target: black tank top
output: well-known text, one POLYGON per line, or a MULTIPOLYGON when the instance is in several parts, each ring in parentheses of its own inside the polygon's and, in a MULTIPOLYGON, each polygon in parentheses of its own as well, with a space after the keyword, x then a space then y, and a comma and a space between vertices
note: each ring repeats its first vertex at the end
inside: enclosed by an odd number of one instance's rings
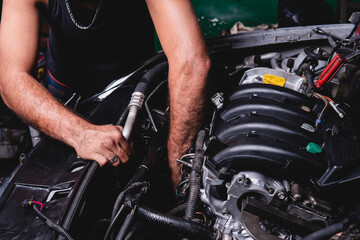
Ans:
MULTIPOLYGON (((65 0, 49 0, 47 12, 50 26, 49 42, 47 54, 47 63, 49 71, 54 78, 78 92, 87 96, 100 91, 112 81, 124 75, 137 67, 143 61, 154 53, 154 28, 152 23, 144 0, 103 0, 101 8, 94 24, 88 29, 84 30, 79 28, 74 24, 66 7, 65 0)), ((79 19, 73 12, 75 20, 80 24, 86 26, 91 22, 92 18, 86 19, 79 19)))

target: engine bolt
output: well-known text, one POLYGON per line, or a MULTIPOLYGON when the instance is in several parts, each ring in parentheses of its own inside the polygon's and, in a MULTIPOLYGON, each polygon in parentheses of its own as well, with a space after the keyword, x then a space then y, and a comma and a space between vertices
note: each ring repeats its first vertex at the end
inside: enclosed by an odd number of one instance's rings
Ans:
POLYGON ((247 184, 247 185, 251 183, 251 179, 249 178, 245 178, 245 184, 247 184))
POLYGON ((227 170, 227 168, 223 167, 220 169, 220 173, 225 174, 227 170))
POLYGON ((228 214, 229 212, 230 211, 226 208, 225 208, 223 209, 222 210, 222 214, 228 214))
POLYGON ((231 184, 232 183, 228 182, 224 185, 228 188, 230 188, 231 184))
POLYGON ((269 188, 268 191, 271 195, 272 194, 276 191, 272 188, 269 188))
POLYGON ((241 177, 237 179, 238 183, 242 183, 243 179, 242 177, 241 177))
POLYGON ((284 193, 285 192, 279 192, 277 195, 280 200, 284 200, 286 197, 284 193))

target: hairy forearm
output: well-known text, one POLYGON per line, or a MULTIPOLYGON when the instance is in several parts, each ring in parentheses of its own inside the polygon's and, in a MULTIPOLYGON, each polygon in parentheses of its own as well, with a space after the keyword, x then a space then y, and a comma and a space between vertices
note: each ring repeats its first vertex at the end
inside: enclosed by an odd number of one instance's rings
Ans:
POLYGON ((85 129, 89 124, 85 121, 66 109, 52 97, 42 85, 41 85, 26 72, 10 73, 2 72, 0 76, 1 78, 1 91, 4 102, 22 118, 26 120, 31 125, 48 135, 73 146, 79 136, 79 132, 85 129))
MULTIPOLYGON (((170 62, 169 78, 170 100, 170 132, 168 142, 169 163, 172 171, 180 171, 180 167, 176 161, 176 159, 181 157, 191 146, 193 140, 202 122, 203 112, 206 96, 206 80, 210 65, 209 59, 205 56, 193 62, 185 64, 184 66, 180 68, 176 65, 172 67, 170 62)), ((177 181, 174 178, 173 181, 177 181)))

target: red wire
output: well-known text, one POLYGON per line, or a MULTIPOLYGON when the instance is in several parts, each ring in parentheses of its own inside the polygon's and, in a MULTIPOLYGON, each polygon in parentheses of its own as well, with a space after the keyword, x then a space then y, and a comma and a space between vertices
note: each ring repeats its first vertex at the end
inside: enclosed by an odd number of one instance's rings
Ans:
POLYGON ((41 211, 43 207, 43 203, 35 201, 31 201, 34 203, 40 205, 40 209, 41 211))

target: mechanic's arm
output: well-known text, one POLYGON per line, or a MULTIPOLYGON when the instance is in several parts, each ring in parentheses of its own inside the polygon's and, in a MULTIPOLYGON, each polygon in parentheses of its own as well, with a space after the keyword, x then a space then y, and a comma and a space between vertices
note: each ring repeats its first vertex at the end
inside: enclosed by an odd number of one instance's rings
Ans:
MULTIPOLYGON (((6 104, 20 116, 36 128, 48 135, 62 141, 75 148, 76 152, 81 158, 86 159, 95 160, 102 166, 116 154, 124 163, 128 160, 131 149, 127 142, 122 136, 120 127, 108 125, 104 126, 97 126, 89 123, 69 111, 56 101, 41 84, 30 75, 37 51, 38 41, 39 17, 38 4, 47 4, 47 0, 4 0, 3 5, 0 35, 0 90, 1 96, 6 104)), ((113 165, 119 165, 118 161, 113 165)))
POLYGON ((168 142, 168 153, 169 163, 172 173, 172 180, 174 185, 178 184, 181 179, 181 167, 175 160, 181 157, 190 147, 195 136, 200 127, 202 120, 202 115, 205 99, 206 78, 210 67, 210 62, 200 28, 192 6, 189 0, 146 0, 153 21, 163 49, 169 62, 169 80, 170 102, 170 132, 168 142))

